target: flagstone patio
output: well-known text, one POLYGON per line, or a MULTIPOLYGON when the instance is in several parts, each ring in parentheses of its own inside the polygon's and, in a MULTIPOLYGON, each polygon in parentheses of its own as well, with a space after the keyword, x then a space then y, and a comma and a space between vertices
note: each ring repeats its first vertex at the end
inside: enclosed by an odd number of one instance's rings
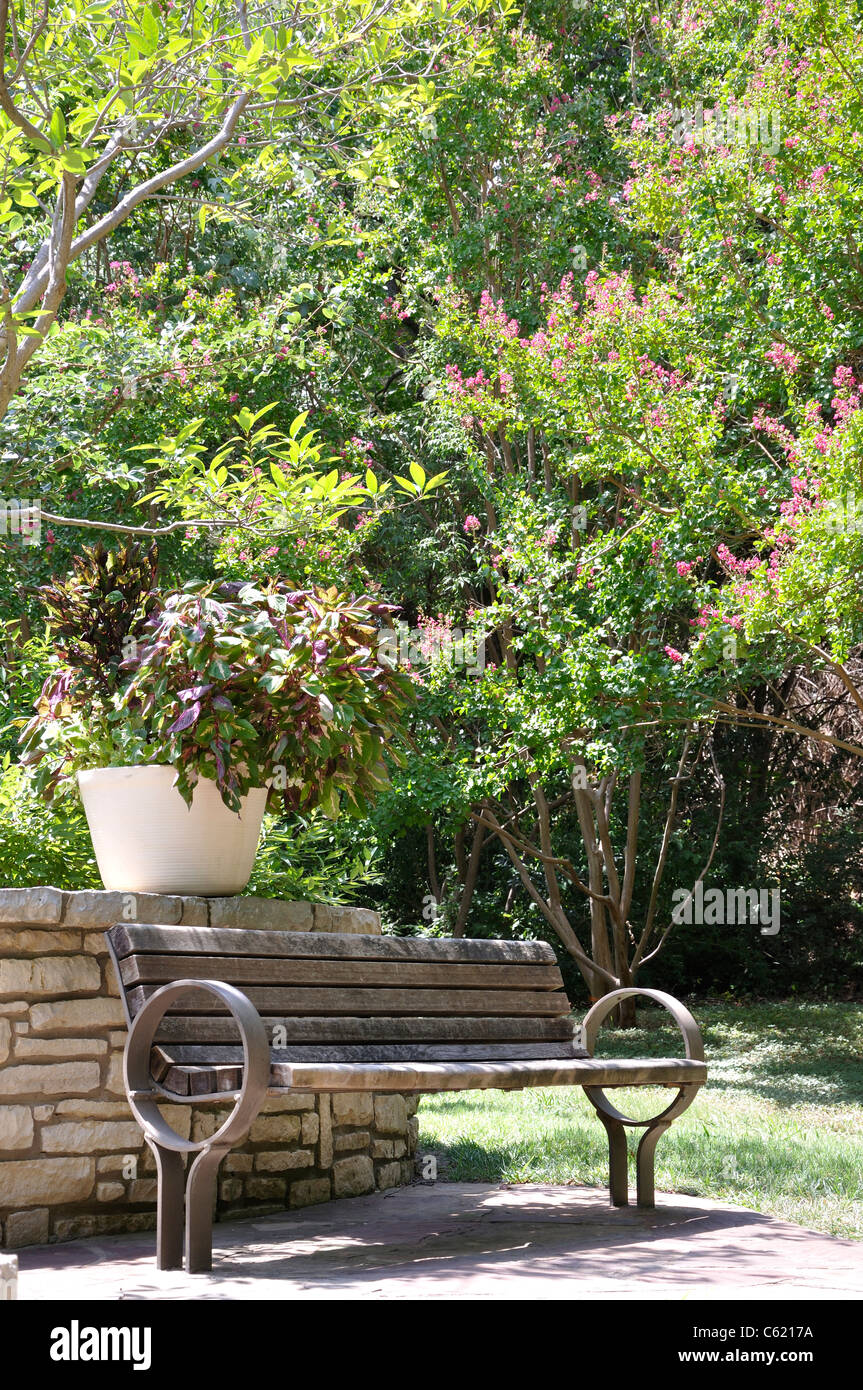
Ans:
POLYGON ((18 1298, 23 1300, 312 1299, 748 1299, 860 1299, 863 1295, 863 1244, 831 1237, 740 1208, 676 1194, 658 1194, 655 1211, 610 1210, 603 1190, 583 1187, 443 1183, 426 1184, 215 1226, 213 1275, 160 1274, 154 1267, 154 1233, 144 1232, 21 1250, 18 1298))

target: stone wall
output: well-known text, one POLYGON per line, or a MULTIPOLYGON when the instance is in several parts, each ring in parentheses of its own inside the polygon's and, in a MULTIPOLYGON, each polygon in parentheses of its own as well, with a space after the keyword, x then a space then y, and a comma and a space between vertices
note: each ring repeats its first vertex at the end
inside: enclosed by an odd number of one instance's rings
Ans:
MULTIPOLYGON (((10 1249, 42 1242, 155 1226, 155 1163, 125 1102, 121 1060, 126 1036, 124 1014, 102 932, 116 921, 371 934, 381 931, 377 914, 365 910, 250 898, 210 899, 99 892, 66 892, 47 887, 0 890, 0 1247, 10 1249)), ((416 1137, 416 1098, 365 1094, 297 1096, 267 1100, 244 1145, 229 1153, 220 1170, 217 1217, 246 1210, 269 1211, 389 1188, 410 1180, 416 1137)), ((179 1132, 197 1139, 213 1132, 231 1107, 166 1105, 164 1112, 179 1132)))

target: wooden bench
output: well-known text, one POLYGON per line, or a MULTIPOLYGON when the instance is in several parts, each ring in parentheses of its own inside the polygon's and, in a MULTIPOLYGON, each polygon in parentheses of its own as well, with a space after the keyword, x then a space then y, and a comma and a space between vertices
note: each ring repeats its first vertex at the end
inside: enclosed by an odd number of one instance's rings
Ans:
POLYGON ((543 942, 388 938, 251 930, 118 924, 105 933, 120 983, 129 1029, 125 1058, 125 1081, 130 1105, 156 1158, 158 1178, 157 1261, 160 1270, 183 1267, 185 1206, 185 1265, 189 1272, 209 1271, 218 1164, 232 1146, 243 1140, 266 1097, 287 1092, 412 1092, 561 1085, 582 1086, 606 1128, 609 1140, 611 1201, 617 1207, 628 1203, 626 1127, 645 1129, 637 1150, 637 1199, 640 1206, 654 1205, 654 1153, 659 1137, 692 1100, 706 1076, 700 1032, 689 1011, 670 996, 653 990, 617 989, 596 1003, 577 1027, 552 948, 543 942), (684 1058, 601 1060, 592 1056, 598 1027, 621 999, 638 993, 667 1007, 683 1034, 684 1058), (182 1139, 160 1114, 159 1104, 231 1100, 235 1108, 215 1134, 198 1142, 182 1139), (678 1092, 667 1107, 649 1120, 628 1119, 610 1103, 604 1087, 671 1086, 678 1092), (196 1155, 185 1180, 185 1154, 196 1155))

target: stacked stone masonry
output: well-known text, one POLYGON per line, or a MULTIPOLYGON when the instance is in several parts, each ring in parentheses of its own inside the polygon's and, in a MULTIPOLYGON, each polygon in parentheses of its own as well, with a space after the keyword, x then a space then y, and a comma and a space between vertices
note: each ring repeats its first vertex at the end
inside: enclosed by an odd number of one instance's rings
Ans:
MULTIPOLYGON (((155 1226, 155 1165, 125 1099, 121 1069, 127 1029, 103 932, 117 921, 369 934, 380 933, 379 917, 369 910, 250 898, 212 899, 101 892, 68 892, 44 887, 0 890, 0 1248, 12 1250, 33 1244, 155 1226)), ((245 1143, 228 1154, 220 1170, 217 1217, 290 1208, 397 1186, 411 1180, 417 1128, 415 1097, 355 1094, 289 1096, 267 1100, 245 1143)), ((169 1105, 163 1111, 178 1132, 198 1138, 213 1132, 229 1110, 212 1105, 169 1105)))

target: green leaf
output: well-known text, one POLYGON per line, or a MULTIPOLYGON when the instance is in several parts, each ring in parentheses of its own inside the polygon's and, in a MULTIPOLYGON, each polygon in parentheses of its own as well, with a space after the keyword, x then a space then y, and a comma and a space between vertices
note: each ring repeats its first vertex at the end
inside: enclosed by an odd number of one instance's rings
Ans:
POLYGON ((66 139, 66 125, 64 115, 61 109, 58 106, 52 113, 49 129, 54 144, 58 147, 63 145, 66 139))
POLYGON ((144 5, 141 12, 141 36, 143 40, 139 45, 143 53, 149 56, 155 52, 159 42, 159 27, 149 5, 144 5))

